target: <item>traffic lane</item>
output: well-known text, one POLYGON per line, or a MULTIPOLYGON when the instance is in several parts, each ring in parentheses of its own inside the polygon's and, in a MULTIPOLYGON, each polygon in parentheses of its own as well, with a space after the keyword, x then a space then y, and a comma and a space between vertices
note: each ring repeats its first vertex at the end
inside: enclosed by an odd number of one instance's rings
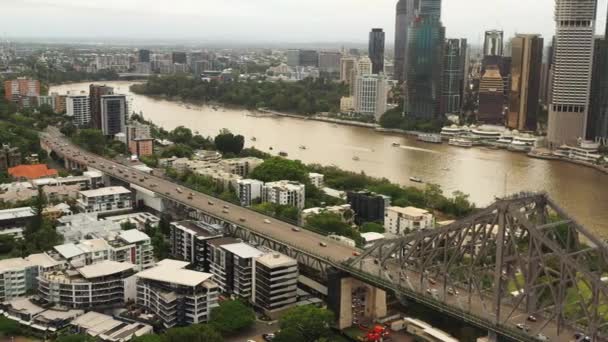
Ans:
POLYGON ((67 142, 57 142, 56 146, 63 149, 62 153, 68 154, 74 159, 85 164, 91 164, 92 160, 96 160, 92 167, 98 168, 102 171, 115 177, 124 179, 129 182, 143 187, 149 190, 173 197, 186 204, 208 212, 212 215, 239 224, 241 217, 246 220, 242 223, 252 230, 288 244, 292 246, 330 259, 336 262, 343 262, 354 256, 356 249, 337 243, 318 234, 302 229, 298 232, 292 230, 295 226, 258 213, 201 193, 184 189, 188 192, 192 192, 195 195, 192 200, 188 199, 189 194, 177 192, 178 185, 158 177, 144 173, 129 166, 125 166, 89 153, 73 148, 72 145, 63 146, 59 145, 67 142), (222 213, 224 205, 230 208, 228 213, 222 213), (328 247, 321 247, 320 242, 326 243, 328 247), (140 181, 141 177, 148 177, 148 180, 140 181), (271 220, 270 224, 264 223, 265 219, 271 220), (159 184, 155 187, 151 187, 152 184, 159 184), (215 205, 209 205, 210 200, 215 205), (103 162, 104 167, 100 167, 103 162))

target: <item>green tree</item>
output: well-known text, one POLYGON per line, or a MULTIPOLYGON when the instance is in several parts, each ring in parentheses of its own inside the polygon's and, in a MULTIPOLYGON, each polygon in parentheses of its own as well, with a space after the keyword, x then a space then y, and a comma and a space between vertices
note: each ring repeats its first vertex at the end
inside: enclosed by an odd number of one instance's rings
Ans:
POLYGON ((215 146, 217 150, 224 154, 232 154, 237 155, 243 150, 244 144, 244 137, 241 135, 235 135, 226 130, 222 130, 214 139, 215 146))
POLYGON ((374 222, 366 222, 361 226, 360 231, 361 233, 374 232, 379 233, 383 233, 386 231, 385 230, 384 226, 378 223, 374 222))
POLYGON ((163 342, 162 336, 157 334, 144 334, 146 335, 138 336, 136 337, 131 340, 131 342, 163 342))
POLYGON ((220 303, 220 305, 212 310, 211 315, 211 319, 209 323, 212 326, 223 335, 230 335, 251 327, 255 321, 255 312, 241 301, 237 300, 228 300, 220 303))
POLYGON ((129 221, 124 221, 126 222, 121 223, 121 228, 123 231, 137 229, 137 226, 133 223, 129 221))
POLYGON ((104 153, 106 146, 106 138, 100 130, 92 129, 82 129, 73 137, 73 141, 78 145, 89 151, 100 155, 104 153))
POLYGON ((164 149, 161 154, 162 157, 167 158, 175 157, 182 158, 188 158, 192 157, 193 153, 193 152, 192 148, 187 145, 181 144, 174 144, 164 149))
POLYGON ((279 323, 281 330, 277 335, 275 341, 278 342, 315 342, 324 339, 330 341, 332 337, 332 333, 330 328, 334 318, 333 313, 329 310, 312 306, 301 306, 290 309, 280 320, 279 323))
POLYGON ((186 145, 190 144, 191 141, 193 137, 192 131, 190 129, 183 126, 180 126, 176 128, 170 133, 170 140, 176 144, 182 144, 186 145))
POLYGON ((201 324, 198 324, 185 327, 173 328, 166 331, 163 337, 163 342, 222 342, 223 340, 222 336, 209 325, 201 324))
POLYGON ((298 161, 275 157, 266 160, 260 165, 254 169, 250 176, 251 178, 260 180, 264 182, 271 182, 283 180, 295 181, 305 183, 308 179, 308 170, 305 165, 298 161))
POLYGON ((20 324, 14 321, 9 319, 2 316, 0 316, 0 336, 9 337, 16 336, 21 334, 21 329, 20 324))
POLYGON ((85 334, 72 334, 68 335, 60 335, 56 340, 56 342, 94 342, 95 338, 92 337, 85 334))

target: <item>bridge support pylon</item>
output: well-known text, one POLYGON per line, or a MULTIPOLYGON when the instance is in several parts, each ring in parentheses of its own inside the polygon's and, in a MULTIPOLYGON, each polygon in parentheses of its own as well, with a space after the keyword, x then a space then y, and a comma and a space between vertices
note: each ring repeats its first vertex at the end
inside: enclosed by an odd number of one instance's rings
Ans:
POLYGON ((336 316, 339 329, 344 329, 352 326, 354 322, 361 322, 365 321, 372 322, 387 315, 386 292, 381 289, 365 283, 341 272, 330 272, 328 276, 329 280, 329 308, 333 311, 336 316))

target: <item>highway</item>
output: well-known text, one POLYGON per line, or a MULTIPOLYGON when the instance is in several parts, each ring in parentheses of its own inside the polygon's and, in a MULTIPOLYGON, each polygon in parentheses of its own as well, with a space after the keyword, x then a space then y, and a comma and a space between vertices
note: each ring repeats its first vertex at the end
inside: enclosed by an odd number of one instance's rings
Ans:
POLYGON ((47 143, 57 154, 67 156, 72 160, 100 171, 115 178, 120 179, 172 199, 226 221, 245 227, 250 230, 261 234, 300 250, 337 264, 346 261, 360 251, 355 248, 346 246, 321 235, 298 227, 252 210, 229 203, 208 195, 182 187, 162 178, 154 176, 88 152, 74 145, 63 137, 56 131, 50 130, 43 138, 47 143), (321 244, 327 245, 324 248, 321 244))

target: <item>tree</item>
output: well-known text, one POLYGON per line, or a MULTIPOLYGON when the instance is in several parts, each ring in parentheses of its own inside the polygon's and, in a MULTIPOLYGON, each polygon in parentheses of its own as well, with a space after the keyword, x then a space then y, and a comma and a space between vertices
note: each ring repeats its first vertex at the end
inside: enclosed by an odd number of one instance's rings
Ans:
POLYGON ((223 130, 215 137, 214 142, 216 147, 221 153, 226 154, 232 154, 237 155, 243 150, 244 144, 244 137, 241 135, 235 135, 226 130, 223 130))
POLYGON ((333 313, 326 309, 319 308, 312 306, 301 306, 290 309, 280 320, 279 323, 281 330, 277 335, 275 341, 278 342, 315 342, 322 339, 331 340, 332 334, 330 327, 334 319, 333 313))
POLYGON ((94 342, 95 338, 92 337, 85 334, 71 334, 69 335, 63 335, 59 336, 56 340, 56 342, 94 342))
POLYGON ((9 337, 16 336, 21 334, 21 329, 20 324, 14 321, 9 319, 2 316, 0 316, 0 336, 9 337))
POLYGON ((144 334, 146 335, 138 336, 136 337, 131 340, 131 342, 163 342, 161 335, 155 334, 144 334))
POLYGON ((211 319, 209 323, 212 326, 223 335, 228 335, 236 333, 252 326, 255 321, 255 314, 253 310, 242 302, 238 300, 228 300, 220 303, 220 305, 212 310, 211 315, 211 319))
POLYGON ((192 131, 190 129, 183 126, 180 126, 176 128, 170 133, 170 140, 176 144, 183 144, 188 145, 191 141, 193 137, 192 131))
POLYGON ((197 324, 186 327, 172 328, 166 331, 163 337, 163 342, 222 342, 223 340, 222 336, 209 325, 201 324, 197 324))
POLYGON ((188 145, 180 144, 174 144, 164 149, 161 154, 162 157, 167 158, 175 157, 182 158, 189 158, 193 155, 193 151, 188 145))
POLYGON ((124 221, 126 222, 121 223, 121 228, 123 231, 137 229, 137 226, 133 223, 129 221, 124 221))
POLYGON ((373 222, 366 222, 361 226, 360 231, 361 233, 374 232, 379 233, 383 233, 385 232, 385 228, 381 224, 373 222))
POLYGON ((14 247, 16 242, 14 237, 10 235, 0 235, 0 256, 7 255, 11 253, 14 249, 14 247))
POLYGON ((308 170, 305 165, 300 162, 277 157, 274 157, 266 160, 260 165, 254 169, 250 176, 251 178, 260 180, 264 182, 271 182, 283 180, 295 181, 303 183, 308 180, 308 170))
POLYGON ((74 136, 73 141, 78 145, 93 153, 102 155, 106 146, 106 138, 100 130, 92 129, 82 129, 74 136))

